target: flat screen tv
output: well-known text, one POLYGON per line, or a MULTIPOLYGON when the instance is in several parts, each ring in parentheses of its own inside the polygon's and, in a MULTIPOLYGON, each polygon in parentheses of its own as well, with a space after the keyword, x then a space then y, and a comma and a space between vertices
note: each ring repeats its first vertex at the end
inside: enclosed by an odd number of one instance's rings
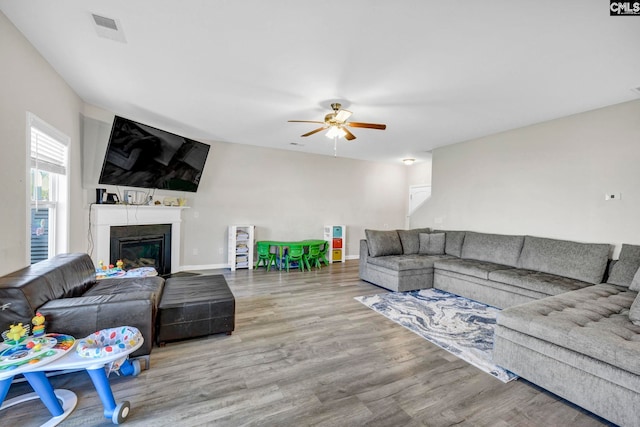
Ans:
POLYGON ((100 184, 192 192, 196 192, 200 181, 210 146, 206 144, 196 141, 124 118, 116 116, 113 124, 99 181, 100 184))

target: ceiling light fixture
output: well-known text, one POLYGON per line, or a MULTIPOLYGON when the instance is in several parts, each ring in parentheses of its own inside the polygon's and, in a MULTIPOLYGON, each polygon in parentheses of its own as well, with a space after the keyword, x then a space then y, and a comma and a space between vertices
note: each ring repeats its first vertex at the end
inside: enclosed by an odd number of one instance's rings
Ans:
POLYGON ((411 165, 415 162, 415 159, 413 158, 406 158, 402 160, 403 163, 408 166, 411 165))
POLYGON ((345 136, 346 135, 346 131, 340 127, 336 126, 330 126, 330 128, 328 131, 325 136, 328 138, 333 138, 335 137, 340 138, 345 136))

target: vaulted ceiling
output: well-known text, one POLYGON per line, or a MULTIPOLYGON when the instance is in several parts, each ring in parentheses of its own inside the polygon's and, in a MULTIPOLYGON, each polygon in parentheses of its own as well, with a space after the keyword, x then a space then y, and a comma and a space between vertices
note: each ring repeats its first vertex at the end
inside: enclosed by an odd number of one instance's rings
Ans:
POLYGON ((640 87, 640 16, 609 17, 609 3, 602 0, 531 1, 337 0, 312 1, 308 0, 60 0, 0 0, 0 9, 85 102, 141 122, 193 138, 333 155, 333 142, 320 133, 305 138, 299 137, 317 126, 287 120, 322 120, 335 100, 354 113, 349 120, 387 124, 387 130, 351 129, 358 139, 338 142, 338 156, 379 161, 398 161, 405 157, 425 158, 433 148, 635 99, 640 95, 631 89, 640 87), (114 20, 125 42, 99 36, 92 14, 114 20))

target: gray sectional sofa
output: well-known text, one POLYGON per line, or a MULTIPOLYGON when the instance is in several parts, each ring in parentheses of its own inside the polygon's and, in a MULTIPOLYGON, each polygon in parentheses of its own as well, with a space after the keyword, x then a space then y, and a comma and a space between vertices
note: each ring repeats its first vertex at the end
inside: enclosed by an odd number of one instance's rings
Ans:
POLYGON ((361 279, 394 291, 405 291, 433 287, 473 299, 496 307, 503 308, 600 283, 606 270, 611 247, 607 244, 594 244, 527 236, 489 234, 466 231, 434 231, 430 233, 428 229, 382 231, 366 230, 367 239, 360 242, 360 262, 359 271, 361 279), (420 235, 444 235, 444 245, 439 248, 420 248, 420 235))
POLYGON ((529 236, 513 236, 460 231, 430 231, 423 229, 392 231, 366 230, 367 239, 361 241, 360 264, 360 278, 390 290, 401 291, 433 287, 502 308, 497 321, 493 356, 496 363, 526 379, 610 421, 625 426, 640 426, 640 296, 640 246, 623 245, 619 261, 609 261, 611 245, 573 242, 529 236), (436 248, 422 247, 427 235, 445 235, 445 244, 436 248), (406 236, 417 235, 418 248, 405 244, 406 236), (604 284, 607 265, 609 273, 604 284))
POLYGON ((499 315, 495 332, 493 359, 499 365, 548 390, 621 426, 640 426, 640 295, 640 246, 623 245, 619 260, 613 265, 607 282, 504 309, 499 315))

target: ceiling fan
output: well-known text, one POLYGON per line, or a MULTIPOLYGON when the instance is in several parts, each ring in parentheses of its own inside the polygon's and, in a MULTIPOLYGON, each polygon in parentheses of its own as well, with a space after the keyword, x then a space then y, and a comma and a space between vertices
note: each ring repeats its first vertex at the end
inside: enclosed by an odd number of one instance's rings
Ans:
POLYGON ((347 122, 347 119, 352 115, 351 111, 341 109, 341 103, 332 103, 331 106, 333 112, 327 114, 323 121, 293 120, 289 120, 289 122, 314 123, 322 124, 323 126, 302 135, 303 138, 324 130, 328 129, 326 136, 330 138, 337 138, 344 137, 348 140, 353 140, 357 137, 346 127, 363 128, 367 128, 381 130, 386 130, 386 124, 380 124, 356 122, 347 122))

